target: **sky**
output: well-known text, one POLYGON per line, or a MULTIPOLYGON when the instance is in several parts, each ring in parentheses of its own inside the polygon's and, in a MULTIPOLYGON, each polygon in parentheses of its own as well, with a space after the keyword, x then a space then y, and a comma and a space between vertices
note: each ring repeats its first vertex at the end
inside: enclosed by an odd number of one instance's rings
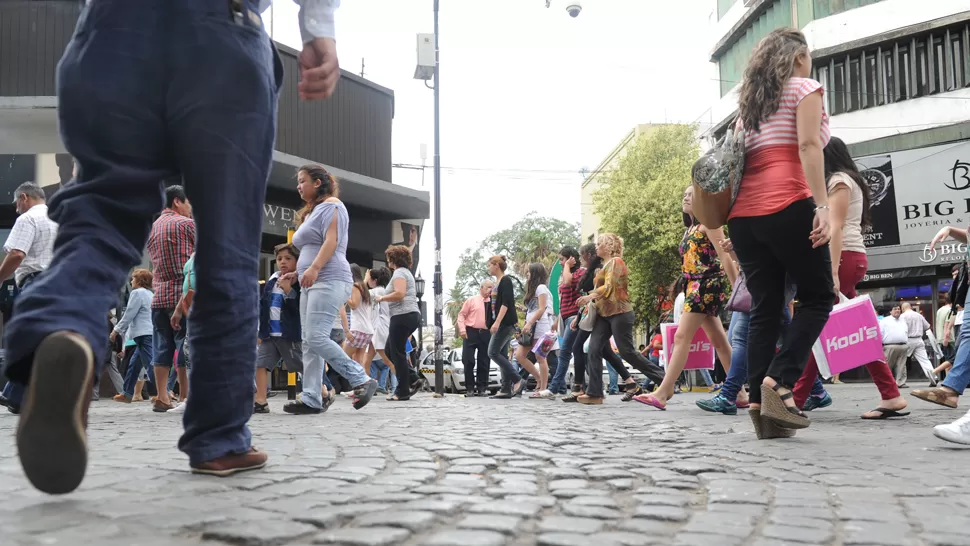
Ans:
MULTIPOLYGON (((715 66, 709 62, 716 0, 582 0, 583 11, 575 20, 566 13, 567 0, 554 0, 547 10, 544 0, 440 0, 442 219, 442 266, 445 295, 453 283, 461 252, 492 233, 507 228, 531 212, 579 223, 582 168, 593 170, 635 124, 697 121, 718 97, 715 66)), ((416 34, 433 32, 433 0, 343 0, 336 16, 338 53, 343 69, 359 74, 364 59, 364 77, 395 91, 392 158, 395 164, 422 165, 421 146, 427 144, 427 165, 433 162, 433 92, 413 76, 416 63, 416 34)), ((300 49, 296 3, 278 0, 264 16, 275 40, 300 49)), ((433 223, 429 219, 422 230, 420 271, 430 289, 433 276, 433 223)), ((422 171, 394 169, 393 183, 422 189, 422 171)), ((433 170, 426 169, 423 189, 432 191, 433 170)))

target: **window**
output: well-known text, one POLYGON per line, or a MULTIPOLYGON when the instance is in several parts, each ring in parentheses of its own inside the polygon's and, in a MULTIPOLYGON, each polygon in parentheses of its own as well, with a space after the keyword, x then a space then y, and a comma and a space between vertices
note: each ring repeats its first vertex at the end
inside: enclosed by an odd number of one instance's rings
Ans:
POLYGON ((875 47, 830 57, 815 59, 814 77, 821 82, 826 90, 826 105, 831 115, 855 111, 891 103, 970 87, 970 25, 964 24, 937 30, 929 33, 880 44, 875 47))

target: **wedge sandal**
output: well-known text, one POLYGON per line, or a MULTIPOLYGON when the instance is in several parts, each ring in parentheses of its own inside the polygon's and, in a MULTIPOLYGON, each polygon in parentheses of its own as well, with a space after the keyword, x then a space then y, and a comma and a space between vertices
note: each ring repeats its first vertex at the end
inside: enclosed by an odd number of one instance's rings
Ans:
POLYGON ((779 391, 786 388, 777 383, 774 387, 762 384, 761 388, 762 400, 761 414, 764 419, 768 420, 781 427, 791 429, 801 429, 806 428, 812 423, 801 410, 795 407, 790 407, 785 404, 785 400, 793 399, 793 394, 790 390, 782 395, 779 391))

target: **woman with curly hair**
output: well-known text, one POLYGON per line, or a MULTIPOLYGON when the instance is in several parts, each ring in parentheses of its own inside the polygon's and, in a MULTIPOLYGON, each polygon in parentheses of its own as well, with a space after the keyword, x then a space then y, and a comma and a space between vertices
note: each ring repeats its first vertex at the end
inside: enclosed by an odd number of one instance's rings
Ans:
POLYGON ((391 279, 385 294, 376 296, 376 303, 387 303, 390 317, 385 351, 392 362, 397 379, 397 391, 387 399, 393 401, 408 401, 412 393, 410 380, 411 370, 408 360, 406 348, 409 337, 418 329, 421 319, 420 309, 417 302, 415 281, 410 269, 412 262, 411 251, 404 245, 389 246, 385 253, 386 261, 392 272, 391 279))
POLYGON ((822 153, 830 138, 828 118, 824 110, 822 85, 811 78, 812 59, 803 33, 786 27, 772 32, 757 45, 750 59, 740 88, 738 126, 745 130, 745 171, 728 222, 732 241, 752 299, 748 341, 749 383, 751 387, 749 412, 758 438, 776 438, 776 427, 792 430, 808 427, 811 421, 797 408, 792 392, 833 307, 835 291, 828 245, 831 234, 828 194, 822 153), (786 276, 797 286, 797 306, 788 331, 776 355, 776 347, 785 299, 786 276))
POLYGON ((711 229, 697 223, 693 214, 693 187, 688 187, 684 192, 682 206, 684 223, 687 228, 680 246, 680 252, 683 258, 682 268, 684 281, 686 285, 684 305, 682 309, 663 381, 655 392, 634 397, 636 401, 664 410, 668 401, 675 393, 676 383, 686 364, 693 338, 699 329, 703 329, 715 350, 726 372, 731 368, 731 347, 719 316, 727 297, 728 284, 722 263, 733 266, 733 262, 726 256, 722 259, 722 250, 720 244, 724 237, 722 228, 711 229))
POLYGON ((359 410, 371 400, 377 389, 377 383, 366 374, 362 366, 347 356, 341 346, 331 339, 331 330, 340 315, 340 310, 352 294, 353 280, 346 254, 349 231, 349 217, 346 207, 338 198, 340 188, 335 178, 320 165, 306 165, 298 171, 298 191, 306 204, 299 215, 299 225, 292 242, 300 251, 296 270, 303 293, 300 299, 300 306, 303 340, 303 391, 296 401, 283 406, 285 412, 295 414, 317 414, 327 410, 332 399, 325 401, 322 396, 326 362, 350 383, 355 392, 353 407, 359 410))
POLYGON ((111 333, 110 337, 113 342, 119 335, 134 342, 135 348, 125 375, 123 393, 119 393, 114 397, 115 401, 127 403, 141 396, 142 370, 150 368, 153 355, 152 340, 152 308, 151 310, 153 274, 147 269, 139 268, 132 271, 131 282, 132 288, 124 314, 111 333))
MULTIPOLYGON (((584 404, 602 404, 604 398, 602 377, 603 367, 603 349, 610 347, 610 337, 613 337, 621 357, 656 383, 663 379, 663 370, 651 362, 637 350, 633 342, 633 326, 636 318, 629 299, 628 284, 628 269, 622 258, 623 242, 619 236, 608 233, 599 236, 596 243, 598 256, 604 260, 603 268, 596 276, 594 290, 577 301, 580 306, 595 302, 597 316, 590 338, 588 361, 589 384, 585 394, 577 397, 578 402, 584 404)), ((634 384, 634 396, 642 388, 634 384)))

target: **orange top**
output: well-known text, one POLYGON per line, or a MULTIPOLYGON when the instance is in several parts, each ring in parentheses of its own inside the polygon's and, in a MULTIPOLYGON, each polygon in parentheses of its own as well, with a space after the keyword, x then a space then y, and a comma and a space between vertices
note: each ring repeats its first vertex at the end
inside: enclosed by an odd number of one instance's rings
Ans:
POLYGON ((812 196, 802 166, 797 145, 784 145, 767 147, 747 153, 744 172, 738 197, 730 212, 729 218, 766 216, 781 211, 793 203, 812 196))

